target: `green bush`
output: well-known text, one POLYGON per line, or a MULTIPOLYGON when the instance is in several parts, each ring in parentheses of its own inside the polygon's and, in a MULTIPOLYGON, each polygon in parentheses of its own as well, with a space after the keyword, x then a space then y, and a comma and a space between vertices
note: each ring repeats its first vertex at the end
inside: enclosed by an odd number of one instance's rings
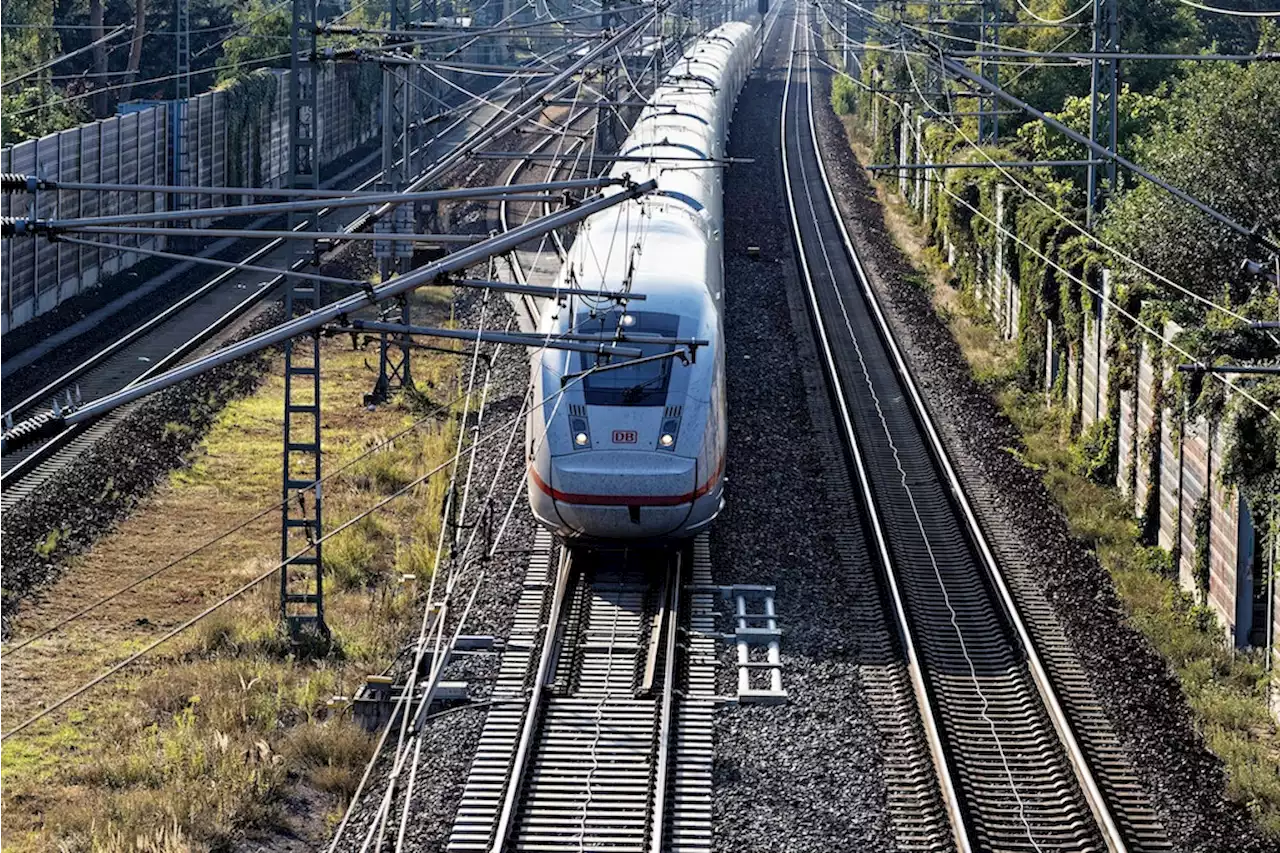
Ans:
POLYGON ((1117 431, 1114 417, 1095 422, 1083 432, 1072 448, 1073 466, 1077 473, 1100 485, 1107 485, 1114 481, 1117 456, 1117 431))
POLYGON ((857 98, 857 92, 853 82, 841 75, 836 75, 832 81, 831 102, 836 115, 849 115, 855 112, 857 98))

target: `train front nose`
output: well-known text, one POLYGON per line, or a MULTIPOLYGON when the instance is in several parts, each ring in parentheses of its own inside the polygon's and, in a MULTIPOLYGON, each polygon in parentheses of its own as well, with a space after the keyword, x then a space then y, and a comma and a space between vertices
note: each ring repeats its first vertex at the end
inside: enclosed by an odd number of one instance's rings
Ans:
POLYGON ((601 450, 577 452, 553 458, 550 470, 551 483, 539 484, 553 498, 556 511, 563 524, 581 536, 593 538, 644 538, 665 536, 681 528, 690 515, 695 498, 697 470, 696 460, 662 452, 601 450))

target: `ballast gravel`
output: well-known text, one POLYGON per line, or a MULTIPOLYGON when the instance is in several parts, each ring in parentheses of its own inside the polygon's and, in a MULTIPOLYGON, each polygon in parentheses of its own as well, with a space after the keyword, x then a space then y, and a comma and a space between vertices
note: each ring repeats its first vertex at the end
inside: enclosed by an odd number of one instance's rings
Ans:
MULTIPOLYGON (((1002 546, 1038 570, 1039 580, 1155 808, 1177 850, 1231 853, 1274 851, 1242 807, 1226 799, 1224 769, 1196 731, 1186 699, 1166 662, 1124 618, 1113 584, 1093 552, 1071 534, 1063 514, 1037 474, 1006 448, 1023 448, 1021 435, 973 378, 969 365, 925 290, 912 283, 915 272, 886 229, 875 192, 849 146, 844 129, 829 107, 815 111, 825 162, 851 236, 929 408, 940 425, 942 437, 970 494, 993 493, 998 499, 973 503, 984 530, 1001 532, 1002 546)), ((825 76, 814 103, 829 104, 825 76)))
MULTIPOLYGON (((534 526, 524 493, 523 405, 528 379, 528 364, 523 348, 507 346, 496 350, 482 419, 473 410, 463 429, 477 429, 481 442, 474 460, 467 511, 460 523, 475 526, 463 531, 463 543, 474 529, 478 534, 466 560, 442 566, 438 583, 444 584, 451 570, 457 570, 459 581, 444 628, 451 635, 476 582, 480 586, 461 632, 470 635, 508 636, 528 563, 527 549, 533 540, 534 526), (479 559, 489 545, 484 530, 501 537, 493 559, 479 559)), ((422 728, 420 747, 416 749, 416 777, 408 805, 410 822, 404 850, 439 851, 446 845, 488 709, 486 704, 499 660, 492 653, 457 656, 446 669, 442 679, 468 683, 468 699, 434 711, 422 728)), ((398 740, 397 726, 371 775, 369 785, 353 809, 351 821, 338 843, 337 851, 360 851, 384 796, 398 740)), ((495 295, 484 308, 475 292, 465 292, 459 299, 458 317, 461 328, 477 328, 483 316, 484 328, 504 328, 515 316, 505 300, 495 295)), ((387 839, 394 839, 405 808, 405 794, 414 760, 406 763, 393 801, 387 839)), ((459 496, 471 456, 467 454, 460 469, 459 496)), ((486 371, 481 363, 476 386, 479 392, 486 371)), ((496 348, 486 345, 481 351, 492 356, 496 348)))
MULTIPOLYGON (((799 287, 780 173, 779 124, 784 80, 780 50, 777 70, 758 69, 742 91, 732 125, 730 156, 755 160, 731 166, 725 176, 725 321, 729 428, 725 509, 711 531, 714 582, 774 585, 781 629, 782 683, 789 696, 784 706, 730 705, 717 712, 713 800, 713 844, 716 851, 879 851, 895 849, 887 813, 881 746, 860 681, 859 666, 866 662, 855 622, 856 602, 877 594, 842 563, 833 544, 844 523, 827 511, 826 463, 815 448, 810 406, 827 406, 827 399, 807 399, 820 384, 806 381, 806 372, 817 370, 806 325, 797 329, 786 291, 799 287)), ((720 657, 719 690, 732 695, 737 691, 732 642, 720 657)), ((732 623, 722 620, 721 630, 732 631, 732 623)))

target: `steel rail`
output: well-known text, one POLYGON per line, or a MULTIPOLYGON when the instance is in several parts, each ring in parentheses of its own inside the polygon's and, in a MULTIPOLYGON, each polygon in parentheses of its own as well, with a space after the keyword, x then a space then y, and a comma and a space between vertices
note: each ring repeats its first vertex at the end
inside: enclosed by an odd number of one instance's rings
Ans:
MULTIPOLYGON (((1000 604, 1012 625, 1038 693, 1108 850, 1120 853, 1128 848, 1077 738, 1029 631, 965 491, 889 324, 841 215, 820 149, 812 106, 812 89, 809 85, 809 126, 812 151, 830 208, 841 235, 842 247, 850 261, 861 291, 868 305, 893 364, 894 372, 907 390, 912 410, 922 427, 933 456, 942 469, 945 481, 963 520, 967 531, 997 592, 1000 604)), ((817 302, 810 286, 812 303, 817 318, 817 302)), ((811 76, 811 68, 806 62, 806 74, 811 76)))
MULTIPOLYGON (((815 322, 819 344, 845 436, 846 445, 854 462, 859 487, 879 558, 886 569, 885 575, 899 633, 907 660, 907 667, 929 750, 934 762, 944 805, 947 811, 957 849, 962 853, 973 853, 965 826, 965 817, 938 726, 936 712, 926 686, 915 637, 907 617, 904 599, 897 577, 889 568, 893 565, 886 532, 875 497, 871 489, 866 462, 856 437, 850 403, 838 379, 838 371, 833 347, 824 323, 815 322)), ((809 267, 798 216, 798 208, 789 178, 791 165, 787 152, 788 111, 794 70, 794 53, 799 19, 797 14, 794 24, 781 112, 780 145, 785 192, 794 236, 797 243, 799 266, 806 286, 810 308, 815 318, 820 317, 815 286, 809 267)))
POLYGON ((668 583, 668 598, 663 615, 666 621, 665 654, 662 697, 659 712, 659 728, 655 761, 655 777, 653 783, 653 800, 651 805, 649 847, 650 853, 660 853, 664 850, 668 787, 675 729, 677 659, 679 655, 678 641, 683 580, 683 551, 676 554, 668 583))
POLYGON ((536 674, 528 701, 528 708, 522 725, 520 738, 510 772, 503 804, 494 838, 492 853, 502 853, 507 838, 510 834, 531 754, 547 685, 556 656, 569 583, 573 569, 573 555, 571 549, 563 548, 550 609, 550 617, 546 625, 542 650, 536 674))
POLYGON ((1104 841, 1113 853, 1127 851, 1127 846, 1064 709, 1056 690, 991 548, 986 533, 979 523, 970 501, 894 335, 839 210, 819 146, 810 108, 810 122, 814 153, 830 205, 836 216, 845 250, 851 259, 864 295, 873 312, 878 327, 892 357, 897 374, 908 389, 914 410, 924 428, 935 457, 943 467, 948 485, 961 511, 970 536, 979 549, 989 577, 994 581, 1002 606, 1014 626, 1018 639, 1026 654, 1028 665, 1050 718, 1065 749, 1090 808, 1098 822, 1104 841))

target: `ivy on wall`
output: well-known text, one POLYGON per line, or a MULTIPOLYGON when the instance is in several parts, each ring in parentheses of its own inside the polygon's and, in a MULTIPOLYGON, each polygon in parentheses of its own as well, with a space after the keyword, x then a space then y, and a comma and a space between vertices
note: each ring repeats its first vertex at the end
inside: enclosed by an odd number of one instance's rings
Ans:
POLYGON ((263 132, 270 133, 271 117, 276 105, 278 86, 277 78, 271 71, 264 69, 240 76, 225 88, 226 102, 227 178, 229 186, 263 186, 263 132))

